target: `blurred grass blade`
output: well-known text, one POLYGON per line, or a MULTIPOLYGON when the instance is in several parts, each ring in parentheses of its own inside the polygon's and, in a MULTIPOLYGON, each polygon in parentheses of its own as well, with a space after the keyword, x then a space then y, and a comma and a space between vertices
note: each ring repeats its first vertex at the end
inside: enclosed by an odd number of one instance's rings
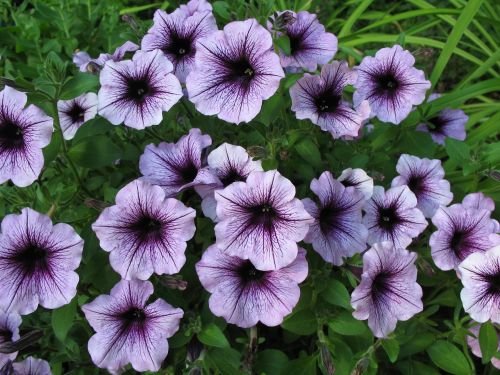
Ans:
POLYGON ((361 15, 368 7, 373 1, 374 0, 363 0, 356 8, 351 14, 341 29, 341 30, 338 35, 339 38, 344 36, 350 33, 353 25, 358 20, 361 15))

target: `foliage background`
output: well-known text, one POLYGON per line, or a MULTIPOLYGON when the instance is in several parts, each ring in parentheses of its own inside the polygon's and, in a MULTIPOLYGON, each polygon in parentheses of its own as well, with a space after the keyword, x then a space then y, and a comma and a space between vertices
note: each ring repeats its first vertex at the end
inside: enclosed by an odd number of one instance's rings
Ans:
MULTIPOLYGON (((481 191, 500 202, 500 104, 499 100, 500 84, 500 3, 493 0, 406 1, 248 0, 213 1, 219 28, 231 20, 255 17, 262 23, 276 10, 308 10, 316 13, 323 24, 340 39, 336 60, 346 59, 352 66, 381 47, 399 43, 411 51, 437 91, 444 94, 439 100, 419 106, 399 127, 375 121, 375 130, 358 141, 348 142, 333 139, 308 121, 297 121, 291 112, 288 89, 301 75, 287 75, 276 95, 265 103, 261 114, 248 125, 236 126, 198 114, 187 100, 164 115, 161 125, 141 131, 111 125, 101 117, 86 123, 71 142, 63 142, 59 133, 54 133, 51 144, 44 150, 45 166, 40 179, 28 188, 17 188, 9 184, 0 186, 0 217, 28 206, 42 212, 53 212, 53 221, 70 223, 86 239, 77 297, 69 305, 54 311, 40 309, 23 319, 22 331, 43 330, 43 337, 19 356, 31 355, 48 360, 55 374, 97 374, 85 347, 92 332, 78 306, 109 291, 119 277, 109 266, 107 253, 101 250, 89 226, 100 213, 88 198, 113 203, 115 194, 124 184, 139 176, 138 159, 147 143, 165 141, 173 142, 194 126, 211 135, 215 147, 224 141, 246 147, 252 154, 262 159, 265 169, 277 169, 296 184, 298 198, 310 196, 309 181, 326 169, 337 175, 347 167, 362 167, 381 185, 388 186, 395 175, 395 165, 401 153, 441 159, 457 202, 468 192, 481 191), (414 131, 419 121, 446 107, 462 108, 469 116, 466 142, 448 140, 445 147, 435 145, 428 134, 414 131)), ((495 374, 494 368, 471 355, 464 340, 469 321, 458 296, 462 285, 453 272, 436 271, 429 254, 428 239, 432 225, 410 249, 419 253, 419 282, 424 288, 424 311, 408 322, 401 322, 389 340, 375 340, 365 323, 352 318, 348 295, 356 284, 355 266, 361 264, 359 255, 342 267, 331 267, 308 247, 310 275, 302 287, 301 300, 291 316, 278 328, 259 326, 257 350, 250 348, 250 332, 224 323, 208 311, 207 296, 198 281, 193 267, 204 249, 214 241, 212 222, 201 214, 199 197, 186 191, 180 199, 197 210, 197 234, 187 247, 188 260, 178 278, 188 282, 186 291, 167 287, 165 278, 153 277, 156 295, 185 310, 180 331, 170 341, 171 350, 160 373, 189 373, 197 370, 214 373, 235 374, 249 372, 273 374, 330 374, 332 363, 338 374, 365 373, 431 375, 446 372, 454 374, 495 374)), ((87 51, 94 57, 103 52, 109 52, 127 40, 138 43, 151 24, 155 8, 171 11, 178 6, 177 0, 144 4, 139 1, 113 0, 16 1, 0 0, 0 74, 6 83, 28 91, 30 99, 52 116, 55 101, 98 90, 98 77, 78 72, 70 60, 76 48, 87 51), (134 16, 136 28, 123 20, 123 15, 134 16)))

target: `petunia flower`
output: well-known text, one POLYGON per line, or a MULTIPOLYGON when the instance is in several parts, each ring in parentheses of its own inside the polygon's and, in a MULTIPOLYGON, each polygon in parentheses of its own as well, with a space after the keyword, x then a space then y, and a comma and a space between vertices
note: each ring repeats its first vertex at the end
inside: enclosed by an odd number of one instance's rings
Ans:
POLYGON ((216 115, 222 120, 237 124, 250 121, 260 112, 262 101, 268 99, 277 91, 280 81, 285 75, 279 63, 279 58, 272 50, 272 39, 270 33, 254 19, 242 20, 228 23, 222 31, 217 31, 199 40, 196 48, 195 65, 186 79, 186 85, 190 100, 194 103, 197 110, 206 115, 216 115))
POLYGON ((167 197, 172 197, 183 190, 204 185, 217 184, 217 178, 207 170, 203 154, 204 150, 211 145, 212 141, 209 135, 203 135, 199 129, 193 127, 188 134, 181 137, 177 143, 167 143, 163 142, 156 146, 152 144, 146 146, 144 153, 140 156, 139 168, 143 176, 142 180, 162 187, 167 197))
POLYGON ((215 19, 211 12, 196 12, 192 15, 188 15, 185 11, 179 9, 169 14, 160 9, 155 12, 154 19, 154 23, 142 40, 141 45, 142 50, 147 51, 158 49, 162 50, 169 60, 173 65, 173 72, 177 77, 181 83, 185 82, 187 76, 193 67, 197 41, 204 37, 209 35, 217 30, 215 19))
POLYGON ((179 9, 183 12, 188 16, 191 16, 196 14, 197 13, 211 12, 212 10, 212 5, 206 0, 190 0, 187 4, 183 4, 179 6, 179 9))
MULTIPOLYGON (((14 312, 6 312, 0 309, 0 345, 7 343, 16 341, 20 338, 19 331, 19 327, 21 324, 21 319, 20 315, 14 312)), ((0 370, 8 361, 12 361, 17 357, 17 352, 11 353, 0 353, 0 370)))
POLYGON ((130 281, 122 280, 114 286, 109 295, 101 295, 91 302, 82 306, 83 311, 88 322, 96 332, 90 339, 88 343, 88 349, 93 362, 100 368, 104 368, 111 372, 120 372, 129 362, 135 371, 158 371, 168 352, 169 347, 167 340, 178 330, 180 321, 183 315, 182 309, 173 307, 160 298, 146 306, 146 302, 153 293, 153 285, 148 281, 134 280, 130 281))
POLYGON ((297 256, 298 247, 297 243, 305 237, 313 220, 304 208, 302 202, 295 197, 295 186, 277 171, 273 170, 266 172, 251 172, 245 182, 235 182, 224 189, 215 192, 217 207, 216 211, 219 222, 215 227, 216 241, 219 248, 231 255, 237 256, 251 261, 257 269, 264 271, 275 270, 289 265, 297 256))
POLYGON ((342 99, 344 88, 348 85, 352 85, 356 80, 356 74, 349 69, 346 62, 341 62, 335 61, 330 64, 323 65, 320 76, 314 76, 306 74, 293 85, 290 89, 290 94, 292 101, 292 109, 298 119, 309 119, 315 124, 320 126, 322 130, 330 132, 334 138, 339 138, 345 136, 357 137, 362 124, 362 122, 368 118, 370 113, 368 102, 364 101, 358 110, 353 109, 351 105, 342 99))
POLYGON ((426 158, 422 159, 412 155, 402 154, 399 159, 396 168, 399 175, 393 179, 391 187, 407 185, 417 198, 417 208, 421 210, 425 217, 431 218, 440 206, 447 206, 453 200, 453 195, 450 190, 450 183, 444 179, 445 173, 441 165, 441 161, 436 159, 430 160, 426 158))
POLYGON ((149 279, 152 274, 173 274, 179 272, 186 260, 185 254, 186 242, 193 237, 195 230, 194 220, 196 213, 192 208, 188 208, 181 202, 173 198, 166 198, 165 193, 161 187, 151 185, 141 180, 134 180, 119 191, 116 196, 116 205, 104 209, 99 217, 92 227, 98 238, 103 249, 110 252, 110 261, 112 268, 120 274, 123 279, 137 278, 143 280, 149 279))
POLYGON ((14 375, 52 375, 52 373, 48 362, 44 360, 35 358, 30 356, 23 361, 13 364, 14 375))
POLYGON ((73 99, 67 100, 59 100, 57 104, 60 125, 63 133, 64 139, 69 140, 73 139, 78 129, 86 122, 94 118, 97 113, 97 95, 94 93, 87 93, 73 99))
MULTIPOLYGON (((328 63, 334 56, 337 51, 338 41, 335 35, 326 32, 325 28, 318 20, 316 15, 305 11, 301 11, 297 13, 290 11, 284 11, 279 14, 287 13, 287 17, 293 17, 294 22, 285 23, 278 32, 277 36, 285 35, 289 38, 290 44, 290 53, 288 54, 280 49, 280 61, 283 68, 301 68, 308 71, 315 71, 318 64, 322 65, 328 63)), ((268 28, 271 32, 274 25, 268 24, 268 28)))
POLYGON ((87 52, 83 51, 76 52, 73 56, 73 61, 78 68, 82 72, 89 72, 89 64, 95 64, 98 68, 102 68, 107 61, 112 61, 116 62, 121 61, 127 52, 133 52, 139 49, 138 45, 130 41, 126 41, 125 43, 117 48, 116 49, 113 54, 105 53, 101 53, 98 58, 91 58, 87 52))
POLYGON ((423 310, 422 297, 422 289, 416 281, 417 277, 417 269, 414 263, 417 257, 416 253, 408 252, 407 250, 395 247, 389 241, 376 244, 363 255, 363 271, 360 284, 354 290, 351 297, 351 304, 354 309, 353 316, 360 320, 368 320, 368 325, 376 337, 385 338, 394 330, 398 321, 405 321, 423 310))
MULTIPOLYGON (((468 194, 463 198, 462 205, 468 208, 479 209, 479 210, 484 209, 489 210, 492 214, 495 210, 495 204, 493 200, 489 197, 485 196, 482 192, 472 193, 468 194)), ((496 220, 492 218, 491 220, 493 221, 495 227, 494 230, 495 233, 500 232, 500 223, 496 220)))
POLYGON ((475 252, 471 254, 461 262, 458 268, 461 276, 461 280, 464 287, 461 292, 461 298, 465 312, 469 314, 473 320, 482 323, 490 320, 494 323, 500 324, 500 291, 499 287, 500 273, 500 246, 496 246, 484 252, 475 252))
POLYGON ((342 171, 341 175, 336 179, 346 187, 354 187, 354 189, 362 193, 366 200, 370 199, 373 193, 374 184, 373 180, 363 169, 357 168, 349 168, 342 171))
POLYGON ((20 214, 11 214, 4 217, 1 224, 0 245, 0 307, 9 312, 13 311, 23 315, 29 314, 35 310, 39 304, 47 309, 54 309, 69 303, 76 294, 76 288, 79 278, 75 270, 79 265, 82 257, 83 241, 69 224, 60 223, 53 226, 51 219, 47 215, 41 214, 29 208, 23 208, 20 214))
POLYGON ((407 186, 400 186, 391 188, 386 191, 380 186, 375 186, 370 200, 366 202, 364 209, 366 213, 362 221, 368 229, 369 233, 367 242, 371 245, 380 242, 386 241, 391 243, 397 248, 406 248, 412 241, 416 237, 426 228, 428 224, 423 214, 417 207, 417 199, 407 186))
POLYGON ((268 326, 276 326, 282 323, 284 317, 290 313, 299 300, 300 290, 298 284, 305 280, 309 271, 305 255, 305 250, 299 249, 297 256, 289 265, 274 271, 260 271, 250 261, 229 255, 214 245, 208 248, 204 253, 201 260, 196 264, 196 270, 203 286, 210 293, 209 306, 214 315, 222 317, 228 322, 244 328, 252 327, 259 322, 268 326))
MULTIPOLYGON (((416 129, 420 131, 429 132, 434 142, 444 146, 446 137, 452 138, 461 141, 465 140, 466 136, 465 126, 468 120, 468 116, 460 109, 452 109, 448 108, 441 111, 436 115, 428 120, 428 123, 419 124, 416 129)), ((428 99, 428 103, 440 97, 440 94, 431 94, 428 99)))
POLYGON ((7 86, 0 93, 0 185, 10 179, 17 186, 24 187, 33 183, 38 177, 44 165, 44 160, 42 149, 50 143, 53 130, 53 120, 40 109, 32 104, 26 107, 27 95, 7 86))
POLYGON ((113 125, 118 125, 123 122, 127 126, 137 129, 142 129, 146 127, 159 124, 162 119, 162 112, 167 111, 182 97, 182 90, 178 79, 172 74, 173 66, 160 50, 156 50, 148 52, 137 51, 131 60, 126 60, 118 62, 108 61, 99 76, 101 85, 98 95, 99 108, 98 113, 110 121, 113 125))
POLYGON ((460 204, 455 204, 448 207, 440 207, 432 218, 433 225, 438 229, 431 235, 429 242, 433 259, 438 268, 445 270, 457 269, 458 265, 468 256, 473 253, 478 252, 482 253, 494 246, 500 243, 500 236, 496 233, 498 229, 495 221, 491 219, 491 212, 485 209, 477 209, 460 204))
POLYGON ((325 172, 317 179, 313 179, 310 186, 312 191, 316 194, 319 200, 319 206, 312 200, 308 198, 302 200, 305 208, 314 219, 314 223, 310 227, 307 235, 303 241, 307 243, 312 243, 313 249, 321 255, 324 260, 338 266, 343 263, 343 258, 350 257, 366 249, 366 241, 368 234, 366 227, 362 224, 362 208, 365 201, 364 196, 352 187, 345 188, 341 183, 334 179, 330 172, 325 172))
POLYGON ((217 217, 216 212, 216 207, 217 203, 215 199, 214 192, 224 188, 236 181, 245 181, 249 174, 254 171, 262 171, 261 161, 253 160, 243 147, 224 143, 210 152, 207 158, 208 169, 217 179, 217 183, 210 185, 202 185, 196 189, 198 193, 202 198, 202 210, 205 215, 215 221, 217 217))
POLYGON ((405 50, 399 44, 389 48, 381 48, 374 57, 368 56, 364 58, 359 66, 354 69, 358 72, 358 78, 354 86, 356 90, 353 97, 355 107, 359 106, 365 99, 369 102, 372 114, 382 121, 398 124, 408 116, 414 105, 420 104, 424 101, 426 92, 431 86, 431 82, 425 79, 424 72, 413 67, 415 60, 409 51, 405 50))
MULTIPOLYGON (((468 330, 475 336, 467 335, 467 343, 471 350, 474 355, 479 358, 482 358, 482 354, 479 341, 479 337, 480 325, 475 325, 468 330)), ((492 357, 490 361, 492 365, 498 369, 500 369, 500 359, 496 358, 497 357, 492 357)), ((500 336, 497 330, 497 337, 498 343, 497 352, 500 352, 500 336)))

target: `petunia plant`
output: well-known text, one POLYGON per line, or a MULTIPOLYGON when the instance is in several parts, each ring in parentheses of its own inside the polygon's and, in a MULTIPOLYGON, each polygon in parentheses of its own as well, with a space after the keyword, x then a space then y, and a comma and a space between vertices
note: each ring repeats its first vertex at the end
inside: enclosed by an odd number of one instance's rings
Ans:
POLYGON ((0 0, 0 375, 197 374, 311 374, 492 375, 500 372, 500 236, 499 75, 500 17, 494 0, 428 2, 423 0, 405 2, 300 0, 174 0, 165 2, 0 0))

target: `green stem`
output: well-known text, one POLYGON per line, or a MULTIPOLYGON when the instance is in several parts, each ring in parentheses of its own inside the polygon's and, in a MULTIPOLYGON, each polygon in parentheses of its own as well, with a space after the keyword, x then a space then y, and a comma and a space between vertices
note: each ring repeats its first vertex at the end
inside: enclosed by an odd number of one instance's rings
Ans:
POLYGON ((183 97, 180 101, 186 111, 189 118, 193 118, 194 116, 186 103, 184 98, 183 97))

